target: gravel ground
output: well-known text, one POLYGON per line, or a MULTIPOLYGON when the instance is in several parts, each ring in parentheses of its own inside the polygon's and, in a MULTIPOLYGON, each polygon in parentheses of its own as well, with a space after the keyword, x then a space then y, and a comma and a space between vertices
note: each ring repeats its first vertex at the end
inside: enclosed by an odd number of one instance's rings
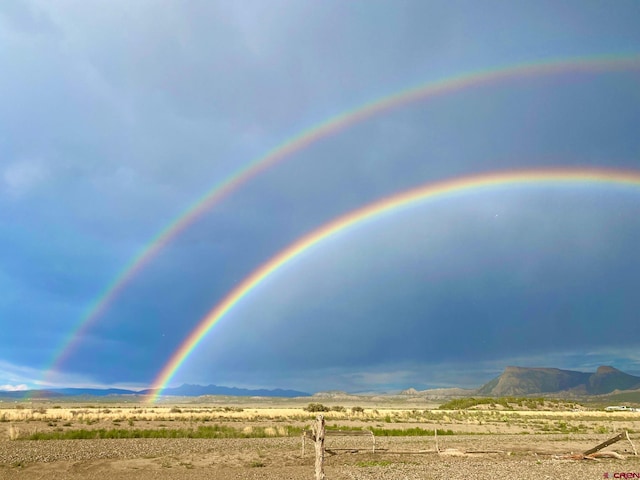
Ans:
MULTIPOLYGON (((119 480, 210 479, 216 480, 257 479, 301 480, 314 478, 314 459, 311 446, 302 459, 299 438, 271 438, 265 439, 149 439, 46 441, 0 441, 0 479, 58 479, 62 480, 99 479, 119 480)), ((607 448, 627 456, 625 460, 608 459, 589 461, 560 460, 555 456, 586 450, 611 436, 587 435, 556 436, 552 435, 495 435, 467 436, 462 435, 440 438, 441 455, 432 453, 415 455, 388 453, 394 451, 434 449, 434 438, 378 438, 378 448, 389 450, 376 453, 346 453, 326 456, 326 479, 399 480, 468 478, 473 479, 592 479, 615 478, 614 473, 640 473, 640 457, 629 456, 629 445, 622 442, 607 448), (486 453, 462 454, 469 449, 486 453)), ((370 448, 371 443, 362 438, 327 439, 327 447, 339 448, 341 440, 352 447, 370 448)))

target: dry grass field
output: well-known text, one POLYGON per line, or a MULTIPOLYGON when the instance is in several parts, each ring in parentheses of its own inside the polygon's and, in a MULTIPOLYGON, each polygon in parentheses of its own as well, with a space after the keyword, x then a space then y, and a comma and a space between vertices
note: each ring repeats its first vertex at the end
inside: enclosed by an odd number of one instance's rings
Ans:
MULTIPOLYGON (((309 400, 253 399, 228 399, 201 403, 165 403, 156 406, 119 403, 56 403, 41 401, 0 404, 0 479, 178 479, 313 479, 313 445, 307 444, 305 455, 301 455, 301 432, 311 425, 317 413, 304 410, 309 400)), ((331 411, 323 412, 329 429, 366 429, 375 432, 377 453, 371 453, 372 441, 367 437, 327 437, 327 449, 334 451, 325 458, 327 479, 360 479, 513 478, 536 479, 640 478, 640 457, 634 456, 633 447, 640 447, 640 413, 580 409, 567 405, 544 405, 537 409, 485 405, 466 410, 438 410, 438 406, 407 402, 364 402, 359 405, 326 402, 331 411), (602 450, 620 453, 625 459, 574 460, 564 459, 567 454, 584 451, 625 430, 629 432, 631 441, 623 440, 602 450), (433 430, 438 429, 438 454, 433 430)))

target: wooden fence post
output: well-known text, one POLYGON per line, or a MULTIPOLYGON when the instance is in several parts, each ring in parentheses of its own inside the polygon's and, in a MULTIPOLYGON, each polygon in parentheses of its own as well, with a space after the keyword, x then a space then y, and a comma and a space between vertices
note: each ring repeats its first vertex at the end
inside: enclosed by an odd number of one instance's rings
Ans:
POLYGON ((623 439, 625 436, 625 431, 606 441, 582 453, 586 456, 590 455, 618 441, 623 439))
POLYGON ((325 421, 323 415, 317 415, 316 424, 314 427, 315 447, 316 456, 315 467, 315 480, 325 480, 324 469, 324 461, 325 421))
POLYGON ((635 446, 631 440, 629 434, 628 435, 628 431, 625 430, 626 437, 629 442, 631 445, 633 449, 635 457, 636 456, 638 456, 638 453, 635 446))

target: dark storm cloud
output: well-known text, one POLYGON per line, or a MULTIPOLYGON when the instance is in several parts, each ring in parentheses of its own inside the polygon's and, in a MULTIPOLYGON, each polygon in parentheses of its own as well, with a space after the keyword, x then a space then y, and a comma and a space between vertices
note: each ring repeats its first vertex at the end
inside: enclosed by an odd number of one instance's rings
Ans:
POLYGON ((637 307, 633 292, 640 260, 633 247, 640 227, 635 220, 638 192, 615 194, 601 187, 560 193, 543 190, 520 199, 515 193, 489 196, 482 208, 473 207, 474 198, 452 207, 446 204, 416 212, 413 223, 407 215, 403 223, 364 228, 356 240, 339 242, 294 266, 258 290, 217 326, 198 353, 220 372, 262 369, 273 371, 298 366, 303 369, 339 368, 344 365, 362 369, 391 364, 449 362, 468 363, 518 357, 525 350, 531 358, 549 352, 615 348, 634 327, 637 307), (316 337, 325 338, 325 349, 309 349, 316 337), (598 326, 603 320, 613 327, 603 332, 598 326))
MULTIPOLYGON (((0 7, 0 62, 8 66, 0 77, 0 285, 1 352, 0 385, 30 383, 120 271, 180 212, 220 181, 293 136, 341 112, 408 87, 472 71, 543 59, 639 51, 638 5, 624 2, 614 9, 595 3, 534 4, 385 2, 217 2, 53 3, 4 1, 0 7), (18 326, 29 326, 30 336, 22 335, 18 326)), ((579 195, 590 207, 558 206, 545 196, 506 205, 495 199, 479 213, 462 213, 462 224, 440 215, 416 228, 414 215, 387 231, 366 227, 376 242, 346 241, 297 262, 252 294, 185 365, 178 378, 206 384, 220 377, 231 383, 281 386, 294 376, 304 386, 305 367, 317 373, 318 381, 366 389, 369 383, 397 384, 424 376, 437 357, 454 366, 452 350, 464 345, 466 358, 483 359, 485 372, 494 372, 500 359, 570 348, 602 348, 580 323, 611 315, 626 329, 629 312, 636 308, 630 288, 638 262, 632 246, 637 235, 636 212, 617 197, 602 202, 579 195), (330 366, 301 347, 318 327, 335 333, 330 366), (472 323, 456 345, 444 328, 470 317, 488 325, 482 330, 472 323), (575 345, 557 341, 564 327, 575 329, 575 345), (550 339, 535 334, 534 324, 554 331, 550 339), (229 358, 230 345, 246 354, 229 358)), ((149 382, 203 315, 256 266, 306 232, 351 209, 425 182, 489 170, 561 165, 635 167, 640 140, 634 128, 640 120, 636 73, 594 75, 571 74, 488 85, 386 112, 298 151, 293 158, 250 181, 174 240, 134 278, 86 334, 55 381, 77 384, 149 382)), ((611 346, 617 338, 600 337, 611 346)))

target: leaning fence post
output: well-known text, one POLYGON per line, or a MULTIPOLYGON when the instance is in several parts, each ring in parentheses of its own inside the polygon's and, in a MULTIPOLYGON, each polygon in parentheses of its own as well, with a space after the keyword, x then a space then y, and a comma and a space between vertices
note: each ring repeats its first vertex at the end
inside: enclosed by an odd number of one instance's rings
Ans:
POLYGON ((315 449, 316 454, 315 469, 315 476, 316 480, 325 480, 324 469, 324 451, 325 429, 325 421, 323 415, 317 415, 316 424, 314 427, 315 449))
POLYGON ((618 441, 623 439, 625 435, 625 431, 608 440, 584 452, 583 451, 583 455, 587 456, 599 451, 600 450, 618 441))

